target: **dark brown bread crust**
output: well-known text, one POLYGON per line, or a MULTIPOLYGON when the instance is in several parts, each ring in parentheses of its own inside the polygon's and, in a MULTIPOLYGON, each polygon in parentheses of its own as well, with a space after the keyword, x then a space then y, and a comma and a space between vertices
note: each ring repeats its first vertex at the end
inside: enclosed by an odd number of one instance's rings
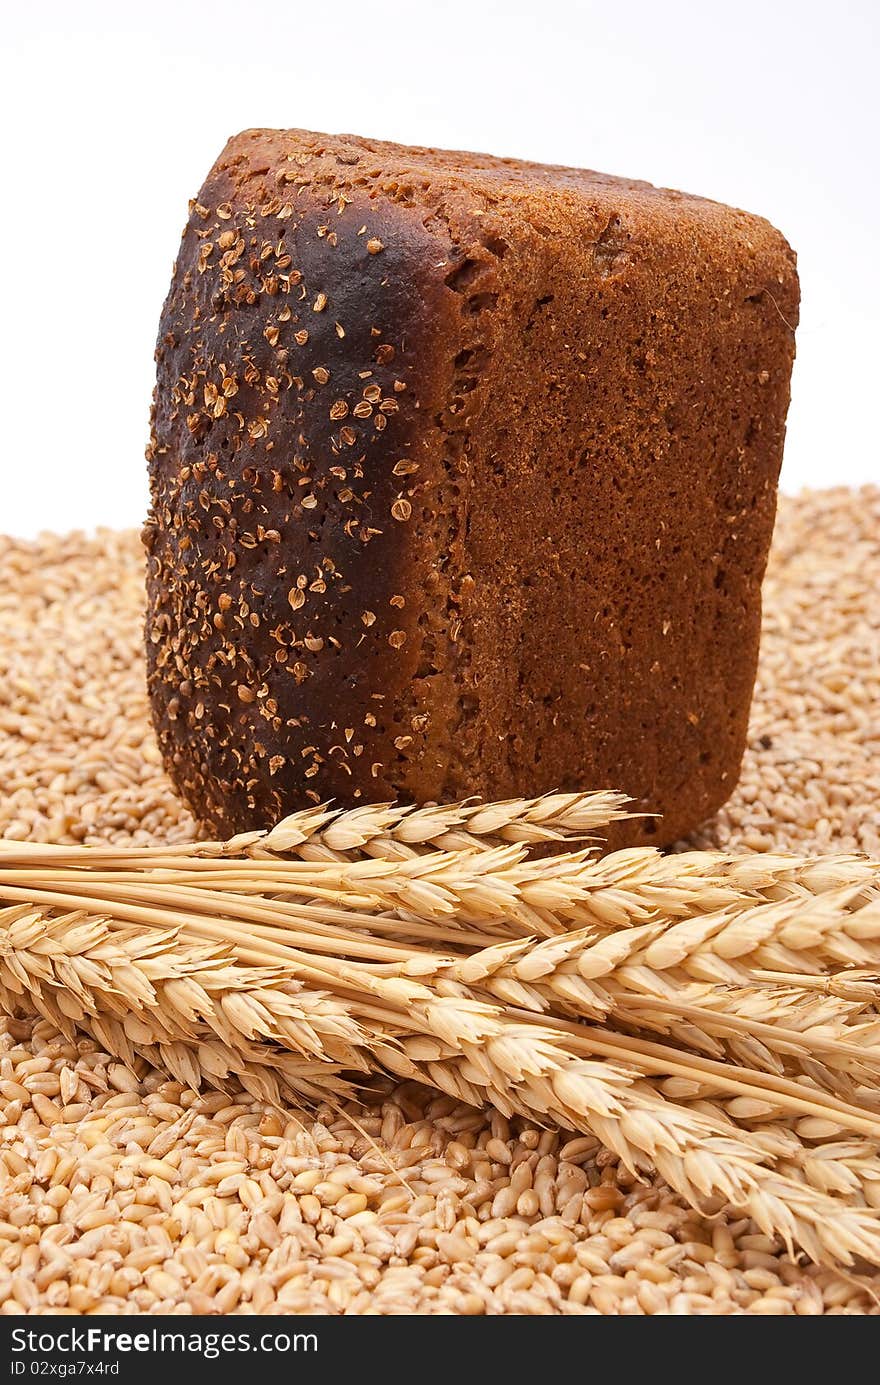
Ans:
POLYGON ((738 776, 757 655, 761 581, 772 529, 798 299, 793 256, 782 238, 761 219, 694 198, 584 172, 291 131, 249 131, 231 140, 193 206, 161 324, 150 467, 153 505, 147 526, 149 686, 160 746, 176 786, 205 824, 223 833, 270 821, 302 803, 532 794, 558 787, 622 787, 651 813, 617 839, 671 841, 724 802, 738 776))

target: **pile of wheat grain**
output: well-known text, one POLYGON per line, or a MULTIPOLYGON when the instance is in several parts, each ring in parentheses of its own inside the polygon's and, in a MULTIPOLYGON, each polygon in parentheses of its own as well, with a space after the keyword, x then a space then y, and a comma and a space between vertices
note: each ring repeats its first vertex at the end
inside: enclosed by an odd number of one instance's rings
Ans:
MULTIPOLYGON (((241 1096, 195 1095, 140 1059, 137 1079, 88 1039, 73 1045, 42 1022, 8 1025, 0 1067, 2 1155, 8 1179, 0 1215, 0 1300, 4 1312, 590 1312, 868 1312, 874 1301, 870 1279, 794 1263, 749 1220, 731 1215, 702 1220, 658 1181, 639 1183, 592 1139, 539 1130, 527 1121, 480 1113, 416 1086, 374 1088, 360 1104, 307 1117, 241 1096)), ((187 839, 193 826, 168 790, 150 737, 141 682, 139 553, 133 534, 0 545, 0 835, 33 841, 155 843, 187 839)), ((698 844, 880 852, 878 837, 880 642, 880 493, 829 492, 784 502, 766 599, 765 641, 750 747, 738 795, 698 844)))

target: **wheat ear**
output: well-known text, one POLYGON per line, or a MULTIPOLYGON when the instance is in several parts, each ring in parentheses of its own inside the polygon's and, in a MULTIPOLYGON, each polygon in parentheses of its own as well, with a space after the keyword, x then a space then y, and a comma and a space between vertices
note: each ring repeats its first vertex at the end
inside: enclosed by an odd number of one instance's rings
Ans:
POLYGON ((340 1073, 366 1069, 358 1025, 332 997, 306 988, 275 967, 244 967, 228 948, 182 938, 178 929, 142 930, 113 928, 99 915, 81 911, 47 916, 45 912, 23 906, 0 911, 0 989, 7 1014, 24 1005, 50 1019, 71 1036, 74 1024, 92 1031, 116 1056, 131 1066, 137 1053, 194 1087, 203 1076, 211 1083, 234 1077, 261 1099, 278 1100, 283 1089, 311 1102, 334 1090, 341 1097, 352 1090, 340 1073))

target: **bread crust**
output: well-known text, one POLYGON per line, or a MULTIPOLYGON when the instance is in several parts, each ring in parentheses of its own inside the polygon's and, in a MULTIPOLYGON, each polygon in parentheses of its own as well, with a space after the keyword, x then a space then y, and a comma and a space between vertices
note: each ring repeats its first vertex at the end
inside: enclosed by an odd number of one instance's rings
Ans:
POLYGON ((301 804, 535 794, 556 787, 623 787, 649 816, 618 830, 616 840, 670 841, 709 815, 733 790, 744 746, 760 626, 760 586, 772 530, 798 300, 794 257, 782 237, 761 219, 704 200, 586 172, 297 131, 246 131, 229 142, 192 207, 160 326, 150 459, 147 644, 150 697, 162 754, 178 790, 206 826, 225 833, 270 822, 301 804))

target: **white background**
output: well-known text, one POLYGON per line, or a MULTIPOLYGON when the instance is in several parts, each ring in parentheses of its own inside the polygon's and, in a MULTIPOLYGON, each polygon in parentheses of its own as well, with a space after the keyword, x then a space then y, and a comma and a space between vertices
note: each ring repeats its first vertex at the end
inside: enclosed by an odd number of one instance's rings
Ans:
POLYGON ((39 529, 138 524, 146 511, 144 448, 157 321, 188 203, 229 134, 247 126, 297 126, 480 150, 603 169, 701 193, 769 216, 798 249, 804 301, 783 482, 787 489, 880 480, 876 409, 880 307, 877 70, 880 4, 875 0, 736 0, 651 0, 429 4, 374 0, 176 0, 78 0, 6 5, 0 95, 2 126, 2 425, 0 530, 29 536, 39 529))

